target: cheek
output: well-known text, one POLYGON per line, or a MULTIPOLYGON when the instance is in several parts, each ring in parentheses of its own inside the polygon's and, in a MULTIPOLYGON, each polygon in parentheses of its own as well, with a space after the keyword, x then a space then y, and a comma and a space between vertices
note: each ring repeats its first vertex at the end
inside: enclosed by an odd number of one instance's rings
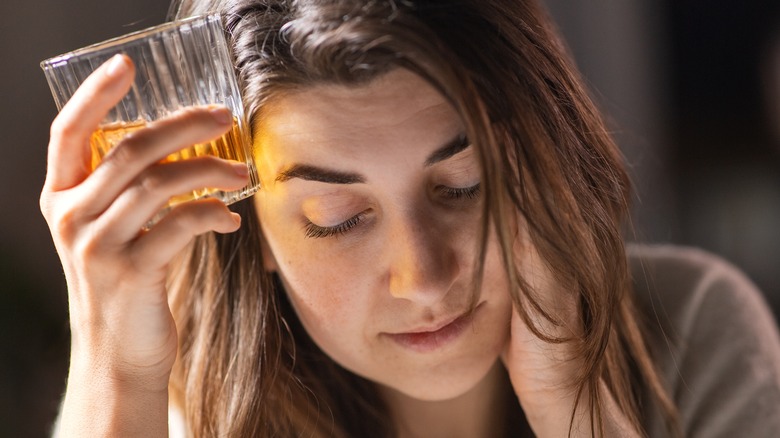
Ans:
POLYGON ((334 258, 316 257, 292 239, 286 239, 282 236, 271 240, 269 244, 276 259, 278 273, 284 281, 286 291, 305 326, 342 325, 348 322, 349 313, 342 310, 354 306, 354 298, 348 283, 349 273, 344 264, 334 258))
POLYGON ((342 260, 310 259, 308 263, 302 258, 294 263, 280 265, 279 273, 283 280, 287 295, 302 325, 317 346, 340 365, 361 375, 366 369, 370 369, 372 321, 370 317, 374 312, 375 305, 371 300, 372 292, 355 277, 352 269, 347 269, 342 260))
POLYGON ((290 221, 281 214, 279 208, 260 198, 258 202, 258 215, 269 250, 265 257, 272 257, 274 269, 280 275, 289 298, 304 327, 314 340, 323 347, 333 342, 331 338, 344 338, 345 334, 349 336, 361 336, 367 311, 360 310, 370 308, 366 298, 372 296, 367 291, 367 280, 356 273, 365 274, 365 272, 355 267, 356 263, 348 253, 335 254, 311 250, 313 243, 303 239, 300 228, 290 225, 290 221))
POLYGON ((286 291, 306 328, 325 327, 352 327, 358 320, 355 309, 360 307, 359 296, 351 285, 349 272, 339 268, 338 264, 330 261, 318 260, 313 260, 309 263, 302 259, 292 263, 281 264, 279 274, 284 278, 286 291))
MULTIPOLYGON (((315 343, 327 354, 341 364, 348 367, 354 362, 350 359, 357 350, 363 350, 367 309, 367 304, 360 302, 360 295, 351 283, 349 273, 334 262, 326 259, 311 259, 304 257, 291 257, 280 263, 278 273, 282 279, 286 293, 303 327, 315 343), (345 346, 350 346, 350 350, 345 350, 345 346)), ((283 245, 278 245, 275 254, 284 254, 283 245)))

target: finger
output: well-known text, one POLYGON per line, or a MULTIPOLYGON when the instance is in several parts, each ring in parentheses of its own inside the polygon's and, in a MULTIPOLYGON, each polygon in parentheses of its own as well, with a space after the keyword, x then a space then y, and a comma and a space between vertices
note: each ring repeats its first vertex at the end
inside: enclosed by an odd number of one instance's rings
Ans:
POLYGON ((215 199, 206 199, 182 204, 176 207, 158 223, 142 236, 133 244, 130 254, 134 263, 142 264, 150 269, 164 269, 167 265, 190 241, 195 236, 211 231, 226 233, 235 231, 240 227, 241 219, 239 215, 230 211, 224 204, 215 199))
POLYGON ((236 190, 246 185, 248 178, 247 168, 244 163, 228 161, 208 156, 180 161, 154 165, 143 172, 116 200, 99 219, 101 223, 100 227, 106 229, 107 238, 117 243, 126 242, 134 238, 138 232, 168 201, 171 197, 207 188, 217 188, 223 190, 236 190))
POLYGON ((91 154, 89 146, 89 138, 111 108, 117 104, 128 91, 134 76, 134 66, 127 56, 117 55, 102 65, 85 80, 52 123, 48 157, 48 168, 45 186, 49 191, 57 191, 70 188, 80 183, 89 175, 91 154))
POLYGON ((90 193, 90 201, 86 214, 97 215, 107 209, 127 186, 133 181, 147 168, 159 162, 169 155, 196 144, 209 142, 224 134, 232 124, 232 115, 226 107, 206 107, 188 108, 166 118, 149 124, 146 128, 130 134, 108 153, 87 181, 83 184, 84 190, 90 193))

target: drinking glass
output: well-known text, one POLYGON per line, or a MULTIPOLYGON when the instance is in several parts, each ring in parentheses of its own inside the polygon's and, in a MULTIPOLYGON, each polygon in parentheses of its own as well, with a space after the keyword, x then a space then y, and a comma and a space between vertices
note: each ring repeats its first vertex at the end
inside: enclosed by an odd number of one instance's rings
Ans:
POLYGON ((108 113, 90 139, 92 169, 98 166, 104 156, 127 135, 158 119, 164 118, 186 107, 224 105, 233 113, 233 128, 217 140, 191 146, 168 156, 163 161, 173 161, 208 155, 244 163, 249 167, 250 180, 247 186, 233 191, 204 188, 172 197, 167 204, 146 226, 155 223, 176 204, 206 197, 217 198, 228 204, 250 196, 259 189, 259 181, 251 147, 250 133, 235 75, 231 54, 220 15, 212 14, 167 23, 89 46, 43 61, 41 65, 58 109, 60 111, 84 80, 98 67, 115 55, 121 53, 130 57, 135 64, 136 76, 128 94, 108 113))

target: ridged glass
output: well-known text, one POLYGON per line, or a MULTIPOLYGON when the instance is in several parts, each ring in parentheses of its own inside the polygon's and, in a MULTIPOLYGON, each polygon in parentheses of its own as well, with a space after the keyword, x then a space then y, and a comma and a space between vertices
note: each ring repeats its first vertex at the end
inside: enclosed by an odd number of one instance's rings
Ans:
POLYGON ((149 223, 157 222, 174 204, 192 199, 215 197, 229 204, 254 194, 259 186, 249 129, 234 71, 232 59, 220 15, 212 14, 164 24, 86 47, 43 61, 41 65, 58 109, 61 110, 85 79, 97 68, 117 53, 125 53, 135 63, 136 76, 129 92, 106 116, 92 137, 93 168, 98 165, 103 156, 128 133, 141 128, 148 123, 167 116, 183 108, 193 106, 224 105, 230 109, 234 117, 234 129, 214 142, 195 145, 165 159, 171 161, 204 155, 216 155, 222 158, 246 162, 250 171, 250 183, 240 190, 226 192, 208 188, 172 198, 167 207, 149 223))

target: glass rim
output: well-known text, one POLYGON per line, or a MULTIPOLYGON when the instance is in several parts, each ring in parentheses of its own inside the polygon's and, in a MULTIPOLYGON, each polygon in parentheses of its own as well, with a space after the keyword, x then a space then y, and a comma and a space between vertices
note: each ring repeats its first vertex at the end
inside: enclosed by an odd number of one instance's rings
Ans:
POLYGON ((43 70, 68 62, 70 59, 90 53, 97 52, 127 43, 145 38, 145 37, 170 30, 193 22, 201 21, 208 22, 222 19, 220 13, 211 13, 202 15, 189 17, 163 23, 105 40, 46 59, 40 62, 40 66, 43 70))

